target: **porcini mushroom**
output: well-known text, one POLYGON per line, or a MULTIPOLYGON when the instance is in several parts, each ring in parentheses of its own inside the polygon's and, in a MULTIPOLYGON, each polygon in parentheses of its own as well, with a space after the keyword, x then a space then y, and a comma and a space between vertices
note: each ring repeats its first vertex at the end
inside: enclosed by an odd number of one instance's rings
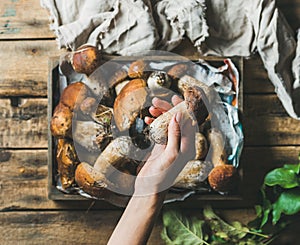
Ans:
POLYGON ((60 102, 69 107, 71 111, 73 111, 79 109, 81 104, 88 95, 89 92, 88 89, 83 82, 76 82, 68 85, 63 91, 60 98, 60 102))
POLYGON ((131 78, 142 78, 147 68, 147 65, 145 61, 141 59, 140 59, 131 63, 128 70, 128 76, 131 78))
POLYGON ((112 139, 111 125, 110 122, 101 124, 97 123, 93 121, 83 121, 75 120, 73 121, 73 125, 72 136, 74 141, 79 144, 86 149, 91 152, 94 152, 99 151, 105 148, 106 146, 112 139))
POLYGON ((69 107, 61 103, 59 103, 56 107, 53 113, 50 124, 50 129, 53 136, 59 138, 71 137, 71 133, 72 123, 73 114, 69 107))
POLYGON ((174 107, 168 111, 164 113, 154 120, 149 126, 149 135, 152 140, 156 143, 161 144, 166 144, 167 140, 167 131, 169 123, 173 115, 174 115, 178 112, 182 112, 182 122, 186 121, 186 120, 190 119, 199 124, 199 125, 203 123, 208 115, 208 111, 205 104, 205 95, 201 88, 195 86, 189 88, 184 91, 184 95, 185 101, 181 102, 174 107))
MULTIPOLYGON (((110 142, 110 143, 99 156, 96 161, 94 165, 92 166, 87 163, 82 163, 77 167, 75 177, 76 182, 83 190, 89 194, 99 197, 103 197, 107 192, 102 189, 115 188, 116 191, 119 188, 117 184, 112 182, 109 177, 113 172, 117 170, 118 166, 125 164, 130 160, 131 164, 143 158, 143 155, 139 156, 137 154, 131 140, 129 136, 121 136, 110 142)), ((113 174, 111 178, 112 180, 116 177, 113 174)), ((128 178, 126 181, 130 181, 128 178)))
POLYGON ((146 87, 146 82, 142 79, 133 79, 127 84, 123 88, 120 93, 116 98, 114 104, 114 117, 116 125, 120 131, 128 130, 135 121, 135 119, 139 116, 146 105, 148 100, 148 91, 146 87))
POLYGON ((192 160, 187 163, 183 169, 179 174, 174 182, 173 188, 174 187, 188 189, 193 189, 197 188, 200 184, 206 180, 210 172, 213 168, 213 167, 212 163, 208 161, 192 160))
POLYGON ((72 53, 72 57, 71 59, 72 65, 75 71, 79 73, 83 73, 87 75, 88 76, 94 72, 99 65, 100 67, 101 61, 101 55, 100 50, 99 50, 94 46, 88 44, 84 44, 78 48, 72 53))
POLYGON ((188 69, 188 65, 183 63, 179 64, 177 64, 173 66, 169 69, 167 73, 171 78, 175 80, 180 78, 186 73, 188 69))
POLYGON ((74 146, 71 140, 65 139, 58 139, 57 146, 56 154, 56 158, 58 166, 58 172, 61 183, 63 189, 66 189, 74 185, 75 181, 75 170, 79 162, 74 146))
POLYGON ((214 167, 208 176, 208 181, 211 187, 215 190, 221 192, 228 192, 234 189, 236 186, 238 178, 237 170, 233 165, 227 164, 227 157, 226 152, 224 147, 225 143, 224 139, 220 131, 213 127, 208 134, 208 140, 212 149, 211 158, 212 164, 213 162, 214 167))

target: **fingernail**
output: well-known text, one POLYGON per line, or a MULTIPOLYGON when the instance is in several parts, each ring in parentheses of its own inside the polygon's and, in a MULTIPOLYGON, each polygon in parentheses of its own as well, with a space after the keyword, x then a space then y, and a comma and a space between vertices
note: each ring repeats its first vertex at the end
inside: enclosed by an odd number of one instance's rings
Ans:
POLYGON ((179 123, 180 123, 182 115, 182 113, 181 112, 177 112, 175 116, 176 122, 179 123))

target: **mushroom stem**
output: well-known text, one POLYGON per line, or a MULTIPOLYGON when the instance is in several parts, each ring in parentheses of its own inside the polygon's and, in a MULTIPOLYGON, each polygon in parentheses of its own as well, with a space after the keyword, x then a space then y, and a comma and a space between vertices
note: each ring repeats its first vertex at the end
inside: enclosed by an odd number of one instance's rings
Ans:
POLYGON ((107 175, 111 173, 111 168, 116 166, 121 163, 127 161, 131 151, 133 144, 130 137, 126 136, 122 136, 117 138, 110 142, 110 143, 99 156, 96 161, 94 165, 95 170, 100 172, 104 175, 109 176, 107 175))
POLYGON ((167 132, 169 123, 173 115, 181 111, 182 117, 181 121, 183 123, 189 119, 193 120, 193 124, 198 123, 196 124, 200 125, 204 122, 208 115, 208 111, 205 103, 207 102, 204 94, 201 88, 195 86, 185 89, 184 95, 185 101, 181 102, 171 109, 161 115, 152 122, 149 127, 149 134, 150 138, 156 143, 161 144, 167 144, 167 132))
POLYGON ((181 112, 181 120, 183 123, 189 119, 192 119, 188 111, 187 106, 185 101, 178 103, 175 107, 174 107, 161 115, 152 122, 149 127, 149 135, 152 140, 156 143, 161 144, 167 144, 168 127, 169 123, 174 115, 178 112, 181 112))
POLYGON ((174 182, 175 184, 172 186, 179 188, 195 189, 202 182, 204 182, 207 178, 210 172, 213 168, 213 166, 211 162, 196 160, 192 160, 188 162, 187 163, 183 169, 179 174, 174 182))
POLYGON ((212 149, 211 156, 211 160, 214 166, 223 165, 221 164, 226 164, 227 160, 227 158, 225 148, 225 144, 224 139, 221 132, 217 129, 215 128, 213 128, 209 130, 208 135, 208 140, 212 149))

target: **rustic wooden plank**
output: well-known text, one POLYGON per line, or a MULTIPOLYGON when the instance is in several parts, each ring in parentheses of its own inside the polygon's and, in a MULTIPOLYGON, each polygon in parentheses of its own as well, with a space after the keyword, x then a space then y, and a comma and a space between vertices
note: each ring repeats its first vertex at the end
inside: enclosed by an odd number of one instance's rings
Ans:
MULTIPOLYGON (((56 211, 52 212, 11 212, 1 213, 0 219, 1 227, 0 235, 2 244, 29 244, 49 244, 54 241, 57 244, 85 244, 89 245, 98 244, 106 244, 121 214, 121 211, 90 212, 80 211, 82 212, 59 211, 61 212, 56 211)), ((162 226, 160 221, 158 221, 153 230, 148 243, 154 245, 164 244, 160 237, 162 226)))
POLYGON ((54 34, 49 28, 49 17, 48 12, 40 6, 40 0, 28 0, 24 1, 14 0, 2 0, 0 3, 0 39, 17 39, 50 38, 55 38, 54 34))
MULTIPOLYGON (((47 177, 48 173, 47 166, 47 150, 3 150, 0 153, 0 211, 7 211, 32 209, 45 210, 49 209, 58 210, 73 210, 75 209, 86 210, 90 208, 94 210, 99 208, 110 209, 115 208, 104 201, 95 203, 91 200, 83 201, 73 201, 55 202, 48 199, 47 188, 47 177)), ((241 160, 241 165, 243 169, 244 176, 243 178, 244 182, 243 187, 247 199, 253 201, 258 193, 258 189, 262 182, 264 174, 271 169, 282 165, 285 163, 297 163, 298 155, 300 151, 300 146, 288 146, 286 147, 246 147, 243 152, 241 160)), ((218 201, 213 205, 224 207, 231 207, 241 205, 248 206, 252 203, 240 203, 233 201, 228 202, 223 205, 218 205, 218 201)), ((175 205, 195 208, 195 204, 187 202, 180 202, 175 205)))
POLYGON ((6 41, 1 41, 0 50, 2 62, 0 68, 0 96, 47 96, 48 63, 49 57, 54 56, 58 56, 60 52, 57 48, 55 40, 51 41, 16 41, 12 42, 6 41))
POLYGON ((293 30, 295 31, 299 28, 300 18, 300 1, 298 0, 277 0, 276 3, 279 9, 282 13, 293 30))
POLYGON ((1 99, 0 112, 0 148, 47 148, 47 99, 31 99, 33 98, 25 99, 24 98, 17 101, 6 99, 1 99))
POLYGON ((244 59, 244 70, 243 79, 244 93, 247 94, 268 93, 274 93, 274 87, 268 77, 268 75, 265 69, 261 59, 258 55, 254 55, 254 56, 248 59, 244 59))
POLYGON ((245 145, 299 145, 300 139, 300 124, 299 120, 294 119, 288 116, 279 100, 276 95, 267 95, 263 96, 259 95, 246 95, 244 98, 244 107, 243 124, 245 135, 245 145))

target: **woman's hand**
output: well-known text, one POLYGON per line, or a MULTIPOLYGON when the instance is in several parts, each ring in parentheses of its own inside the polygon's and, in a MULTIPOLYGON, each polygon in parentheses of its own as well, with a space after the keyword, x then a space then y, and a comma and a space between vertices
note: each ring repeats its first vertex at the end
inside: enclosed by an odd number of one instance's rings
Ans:
MULTIPOLYGON (((148 159, 138 174, 135 185, 135 195, 148 195, 153 194, 167 190, 172 186, 175 179, 187 162, 193 158, 195 154, 195 146, 194 142, 195 134, 195 129, 192 125, 191 120, 184 122, 181 121, 181 113, 178 113, 172 117, 168 127, 168 140, 167 145, 162 145, 156 144, 153 149, 148 159)), ((156 98, 152 100, 153 106, 150 107, 149 111, 153 117, 157 117, 161 114, 171 109, 172 105, 166 101, 156 98)), ((181 98, 176 95, 172 97, 172 104, 175 105, 181 102, 181 98)), ((148 125, 155 119, 146 116, 145 121, 148 125)))

